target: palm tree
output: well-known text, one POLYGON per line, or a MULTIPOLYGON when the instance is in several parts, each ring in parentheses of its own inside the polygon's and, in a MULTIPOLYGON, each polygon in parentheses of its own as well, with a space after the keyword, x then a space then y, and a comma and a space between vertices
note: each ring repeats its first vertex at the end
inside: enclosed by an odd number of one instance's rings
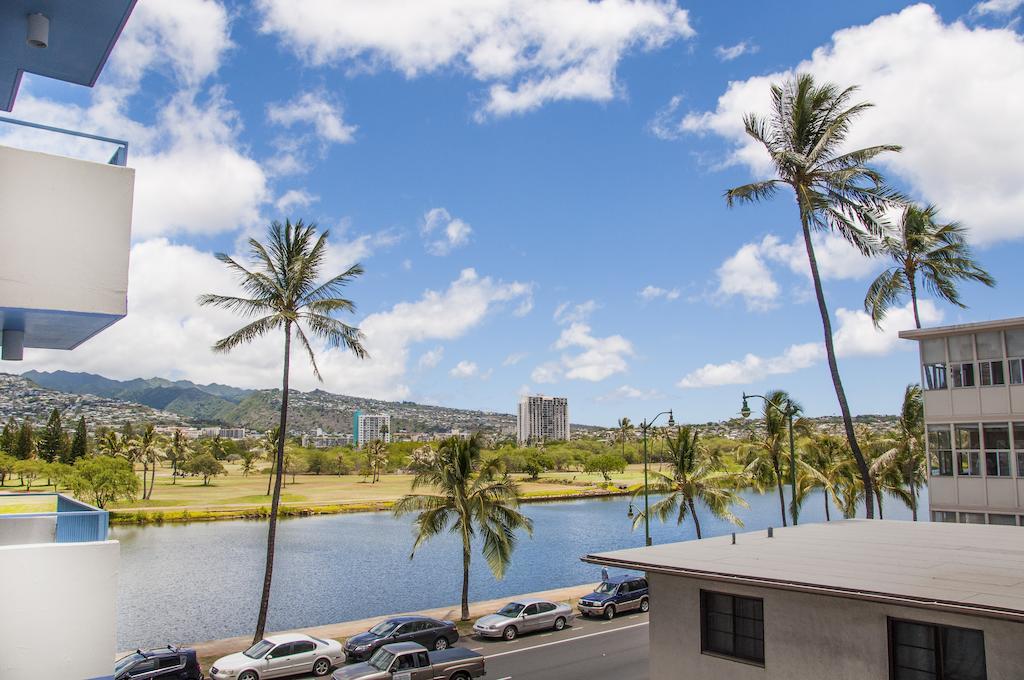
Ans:
POLYGON ((857 488, 857 480, 848 443, 844 438, 828 434, 814 433, 801 443, 801 455, 798 462, 798 495, 803 503, 803 491, 808 492, 815 488, 821 488, 823 492, 824 506, 826 521, 830 521, 832 501, 839 507, 844 509, 844 516, 854 516, 856 505, 856 493, 849 493, 851 489, 857 488), (847 503, 846 498, 853 498, 853 505, 847 503))
MULTIPOLYGON (((763 493, 772 484, 776 487, 779 499, 782 527, 787 526, 787 517, 784 484, 788 472, 783 469, 783 460, 788 457, 788 418, 778 408, 788 403, 796 415, 802 411, 801 405, 790 399, 788 393, 782 390, 766 391, 762 414, 764 425, 763 433, 755 433, 751 435, 752 444, 745 446, 744 472, 756 490, 763 493)), ((794 424, 794 430, 805 428, 803 422, 799 421, 794 424)))
POLYGON ((803 74, 771 88, 773 111, 768 117, 748 113, 743 119, 747 134, 768 149, 777 177, 729 189, 725 194, 728 205, 766 200, 787 186, 793 190, 798 208, 803 238, 822 324, 828 364, 851 450, 866 488, 865 506, 867 518, 873 518, 874 513, 867 462, 858 444, 849 407, 837 365, 831 322, 823 290, 811 232, 836 232, 866 255, 874 255, 886 227, 883 213, 903 198, 887 185, 882 175, 866 164, 885 152, 900 151, 900 146, 881 145, 841 152, 853 120, 872 105, 865 103, 849 104, 856 88, 839 89, 831 83, 817 85, 811 75, 803 74))
POLYGON ((911 301, 916 327, 921 328, 918 306, 918 274, 927 292, 963 309, 967 306, 960 301, 957 281, 975 281, 990 287, 995 286, 995 281, 974 259, 966 238, 966 228, 955 222, 944 224, 938 223, 938 210, 933 204, 923 207, 908 205, 904 211, 894 234, 887 235, 882 239, 881 250, 894 261, 895 265, 882 272, 871 284, 864 301, 864 309, 870 313, 875 325, 879 326, 890 308, 908 293, 911 301))
POLYGON ((469 620, 469 573, 473 541, 479 532, 482 537, 483 554, 495 577, 501 579, 511 561, 511 556, 517 542, 516 531, 522 529, 532 536, 532 521, 518 510, 520 495, 519 487, 505 472, 499 458, 483 459, 478 434, 464 440, 454 436, 442 442, 433 461, 419 471, 413 481, 412 490, 427 488, 431 493, 412 493, 401 498, 394 507, 396 517, 417 511, 416 525, 417 533, 410 559, 414 557, 416 549, 427 540, 446 532, 457 534, 461 538, 463 575, 461 606, 461 620, 469 620))
POLYGON ((917 521, 918 500, 921 488, 927 484, 927 461, 924 443, 924 414, 922 394, 920 385, 912 384, 906 387, 900 416, 897 422, 897 430, 888 438, 880 440, 879 444, 887 449, 873 461, 873 467, 890 472, 889 478, 894 480, 896 488, 892 491, 911 509, 913 521, 917 521))
POLYGON ((125 455, 125 441, 123 437, 115 431, 108 429, 101 434, 97 441, 97 448, 105 454, 114 457, 125 455))
POLYGON ((379 481, 381 469, 386 467, 388 458, 388 444, 382 439, 377 439, 370 442, 366 445, 366 451, 368 467, 372 473, 372 483, 379 481))
POLYGON ((186 460, 189 450, 189 446, 180 429, 176 429, 173 434, 168 448, 166 452, 166 458, 172 463, 172 485, 175 485, 178 474, 178 465, 186 460))
POLYGON ((257 448, 261 450, 271 464, 270 474, 268 476, 267 496, 271 495, 271 483, 275 479, 276 463, 276 452, 280 429, 275 427, 265 433, 258 441, 257 448))
POLYGON ((157 464, 160 456, 159 443, 159 437, 152 424, 147 424, 141 435, 138 436, 136 445, 139 459, 141 459, 144 465, 143 488, 143 500, 151 498, 152 493, 155 482, 157 464), (146 479, 147 471, 152 465, 152 477, 147 492, 146 479))
MULTIPOLYGON (((696 509, 696 501, 700 501, 715 516, 742 527, 742 521, 731 512, 732 505, 749 506, 736 492, 737 475, 724 469, 718 457, 709 455, 700 442, 698 430, 690 426, 681 426, 673 437, 670 433, 666 438, 669 472, 651 471, 646 490, 648 494, 666 494, 665 498, 661 499, 650 507, 650 513, 664 522, 675 513, 677 524, 681 524, 688 515, 692 518, 697 538, 702 538, 702 531, 696 509)), ((634 519, 634 528, 644 521, 642 511, 634 519)), ((645 492, 645 487, 641 485, 634 493, 634 498, 645 492)))
POLYGON ((627 439, 631 437, 635 429, 635 427, 628 417, 619 418, 617 430, 618 428, 622 449, 622 455, 625 459, 625 444, 627 439))
POLYGON ((250 270, 226 254, 218 253, 216 257, 237 275, 245 297, 208 294, 200 296, 199 303, 224 308, 252 320, 240 329, 214 344, 214 352, 226 352, 275 331, 283 330, 284 340, 280 420, 277 445, 275 483, 269 522, 264 581, 254 639, 254 643, 263 638, 270 596, 287 424, 290 356, 293 335, 306 352, 316 378, 322 381, 308 333, 322 340, 330 347, 348 349, 361 359, 367 356, 358 328, 345 324, 331 315, 340 312, 354 312, 355 304, 340 296, 344 287, 364 272, 359 263, 322 283, 318 283, 320 272, 325 264, 328 230, 317 236, 317 226, 287 221, 283 224, 275 220, 268 229, 266 245, 251 237, 247 245, 255 268, 250 270))

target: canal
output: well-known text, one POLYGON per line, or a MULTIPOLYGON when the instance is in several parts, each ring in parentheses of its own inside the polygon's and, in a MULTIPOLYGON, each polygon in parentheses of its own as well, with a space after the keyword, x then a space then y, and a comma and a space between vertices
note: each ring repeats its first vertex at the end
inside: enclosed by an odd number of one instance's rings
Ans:
MULTIPOLYGON (((430 541, 409 561, 413 537, 412 517, 397 519, 385 511, 289 519, 280 521, 268 631, 290 629, 458 603, 461 584, 460 550, 455 537, 446 535, 430 541)), ((178 644, 249 634, 254 626, 265 558, 266 522, 241 520, 137 527, 113 526, 110 537, 121 542, 121 569, 119 577, 118 650, 178 644)), ((471 573, 470 599, 479 600, 598 581, 599 570, 578 560, 584 554, 643 545, 642 526, 633 532, 627 515, 629 498, 616 497, 533 503, 522 506, 535 523, 533 537, 522 536, 504 581, 495 581, 480 553, 475 553, 471 573)), ((778 496, 747 491, 743 495, 750 508, 735 508, 746 528, 738 529, 698 508, 704 536, 780 526, 778 496)), ((694 539, 691 521, 681 526, 655 521, 650 526, 655 544, 694 539)), ((807 500, 800 515, 803 522, 824 522, 824 503, 820 492, 807 500)), ((886 519, 910 519, 909 509, 891 497, 885 504, 886 519)), ((834 508, 832 518, 842 517, 834 508)))

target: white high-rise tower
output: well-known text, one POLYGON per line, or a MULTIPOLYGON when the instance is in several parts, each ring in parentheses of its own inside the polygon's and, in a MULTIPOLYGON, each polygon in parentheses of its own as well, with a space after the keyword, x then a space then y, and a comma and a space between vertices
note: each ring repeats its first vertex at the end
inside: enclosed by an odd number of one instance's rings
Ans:
POLYGON ((570 437, 570 428, 567 398, 538 395, 529 395, 520 398, 517 417, 517 439, 520 444, 555 441, 568 441, 570 437))

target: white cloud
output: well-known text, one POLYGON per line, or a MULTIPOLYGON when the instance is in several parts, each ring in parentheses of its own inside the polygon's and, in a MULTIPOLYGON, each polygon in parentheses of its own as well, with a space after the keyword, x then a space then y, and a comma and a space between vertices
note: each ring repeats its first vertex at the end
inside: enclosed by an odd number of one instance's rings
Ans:
MULTIPOLYGON (((747 354, 741 359, 719 364, 710 363, 689 373, 677 383, 679 387, 690 388, 753 383, 774 375, 788 374, 814 365, 825 359, 824 343, 810 342, 790 346, 782 354, 770 357, 747 354)), ((914 326, 912 309, 909 303, 902 307, 891 309, 881 330, 876 329, 870 317, 863 310, 836 309, 835 316, 838 327, 833 336, 837 357, 876 356, 888 354, 899 347, 898 331, 914 326)), ((930 300, 920 300, 919 310, 923 324, 934 324, 942 320, 942 312, 930 300)), ((903 349, 913 349, 910 344, 904 342, 903 349)))
POLYGON ((454 367, 449 372, 452 377, 463 379, 474 377, 478 375, 478 366, 475 362, 464 360, 462 360, 454 367))
POLYGON ((311 125, 319 138, 324 142, 345 144, 355 141, 356 126, 344 123, 342 105, 333 101, 326 91, 306 92, 291 100, 267 105, 267 118, 272 122, 288 128, 301 124, 311 125))
POLYGON ((730 46, 717 46, 714 50, 715 55, 719 60, 724 62, 731 61, 745 54, 753 54, 759 52, 759 46, 749 41, 745 40, 730 46))
POLYGON ((976 15, 995 14, 1009 14, 1015 11, 1024 4, 1024 0, 986 0, 973 6, 971 12, 976 15))
POLYGON ((595 311, 600 307, 595 300, 588 300, 584 302, 576 305, 566 302, 561 303, 556 309, 553 316, 556 323, 561 324, 579 323, 584 321, 595 311))
POLYGON ((564 329, 555 344, 555 349, 564 350, 578 348, 583 350, 576 354, 563 353, 561 360, 561 365, 566 378, 593 381, 601 381, 614 374, 626 371, 628 367, 626 359, 634 354, 632 343, 618 334, 601 338, 593 337, 590 326, 579 322, 575 322, 564 329))
POLYGON ((443 346, 438 346, 423 353, 418 360, 418 367, 422 370, 436 367, 440 363, 443 358, 444 352, 443 346))
POLYGON ((723 297, 740 296, 744 299, 749 310, 764 311, 777 306, 777 298, 779 294, 779 287, 765 263, 759 244, 749 243, 743 246, 732 256, 727 259, 716 271, 718 282, 717 294, 723 297))
POLYGON ((945 23, 933 7, 921 3, 863 25, 835 32, 830 43, 815 50, 810 58, 788 71, 731 82, 712 111, 690 113, 675 125, 675 131, 718 134, 733 143, 728 162, 747 165, 760 175, 771 170, 766 152, 743 132, 742 114, 752 111, 764 112, 770 104, 769 87, 796 72, 811 72, 821 79, 844 85, 861 85, 857 98, 877 105, 855 123, 849 141, 851 147, 882 143, 901 143, 904 152, 886 156, 883 162, 887 169, 910 185, 913 193, 926 201, 938 203, 947 217, 965 223, 976 241, 987 243, 1024 236, 1024 193, 1019 190, 1024 181, 1024 135, 1019 134, 1020 121, 1024 119, 1024 90, 1019 83, 1024 67, 1024 40, 1011 28, 971 27, 960 21, 945 23))
POLYGON ((678 288, 666 289, 651 285, 648 285, 637 294, 642 298, 647 301, 653 300, 659 298, 663 298, 667 301, 672 301, 678 299, 681 294, 678 288))
POLYGON ((449 254, 451 251, 468 243, 472 229, 470 225, 459 218, 455 218, 444 208, 435 208, 430 210, 424 215, 421 233, 427 241, 426 243, 427 251, 431 254, 441 256, 449 254))
POLYGON ((557 382, 562 374, 561 365, 557 362, 546 362, 535 367, 531 373, 531 380, 536 383, 547 384, 557 382))
POLYGON ((487 97, 478 112, 478 118, 526 112, 552 101, 575 99, 609 101, 622 89, 616 80, 617 65, 631 50, 657 50, 676 40, 694 36, 687 11, 678 7, 675 0, 448 0, 378 0, 369 4, 358 0, 259 0, 263 31, 277 35, 281 42, 314 65, 345 64, 354 69, 392 68, 410 78, 444 69, 456 69, 489 86, 487 97))
POLYGON ((285 213, 294 208, 304 208, 308 207, 315 202, 319 201, 319 197, 308 192, 302 189, 292 189, 287 191, 275 201, 275 206, 279 212, 285 213))
POLYGON ((609 402, 639 400, 643 401, 663 398, 663 395, 656 389, 644 390, 628 385, 623 385, 607 393, 595 398, 595 401, 602 402, 609 402))
POLYGON ((514 353, 510 354, 503 360, 502 365, 505 366, 513 366, 519 363, 529 355, 523 351, 519 353, 514 353))
POLYGON ((402 261, 401 266, 403 270, 408 271, 412 269, 413 265, 412 260, 407 258, 402 261))

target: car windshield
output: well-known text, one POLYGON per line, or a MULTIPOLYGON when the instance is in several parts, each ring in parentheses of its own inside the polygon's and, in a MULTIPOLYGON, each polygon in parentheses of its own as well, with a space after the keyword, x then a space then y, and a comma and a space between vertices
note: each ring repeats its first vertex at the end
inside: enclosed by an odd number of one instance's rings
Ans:
POLYGON ((243 653, 247 657, 255 659, 263 658, 274 646, 272 643, 266 640, 261 640, 260 642, 256 643, 243 653))
POLYGON ((393 632, 397 628, 398 624, 391 621, 384 621, 371 628, 369 632, 379 637, 385 637, 393 632))
POLYGON ((606 582, 602 582, 595 590, 596 593, 601 594, 608 594, 616 592, 617 584, 606 582))
POLYGON ((137 662, 145 659, 145 657, 138 653, 133 653, 118 660, 115 665, 115 675, 129 668, 137 662))
POLYGON ((395 657, 396 656, 392 653, 382 648, 376 651, 367 663, 377 670, 384 671, 388 671, 395 657))
POLYGON ((513 602, 506 605, 496 613, 499 615, 511 618, 517 617, 523 611, 524 607, 522 604, 513 602))

